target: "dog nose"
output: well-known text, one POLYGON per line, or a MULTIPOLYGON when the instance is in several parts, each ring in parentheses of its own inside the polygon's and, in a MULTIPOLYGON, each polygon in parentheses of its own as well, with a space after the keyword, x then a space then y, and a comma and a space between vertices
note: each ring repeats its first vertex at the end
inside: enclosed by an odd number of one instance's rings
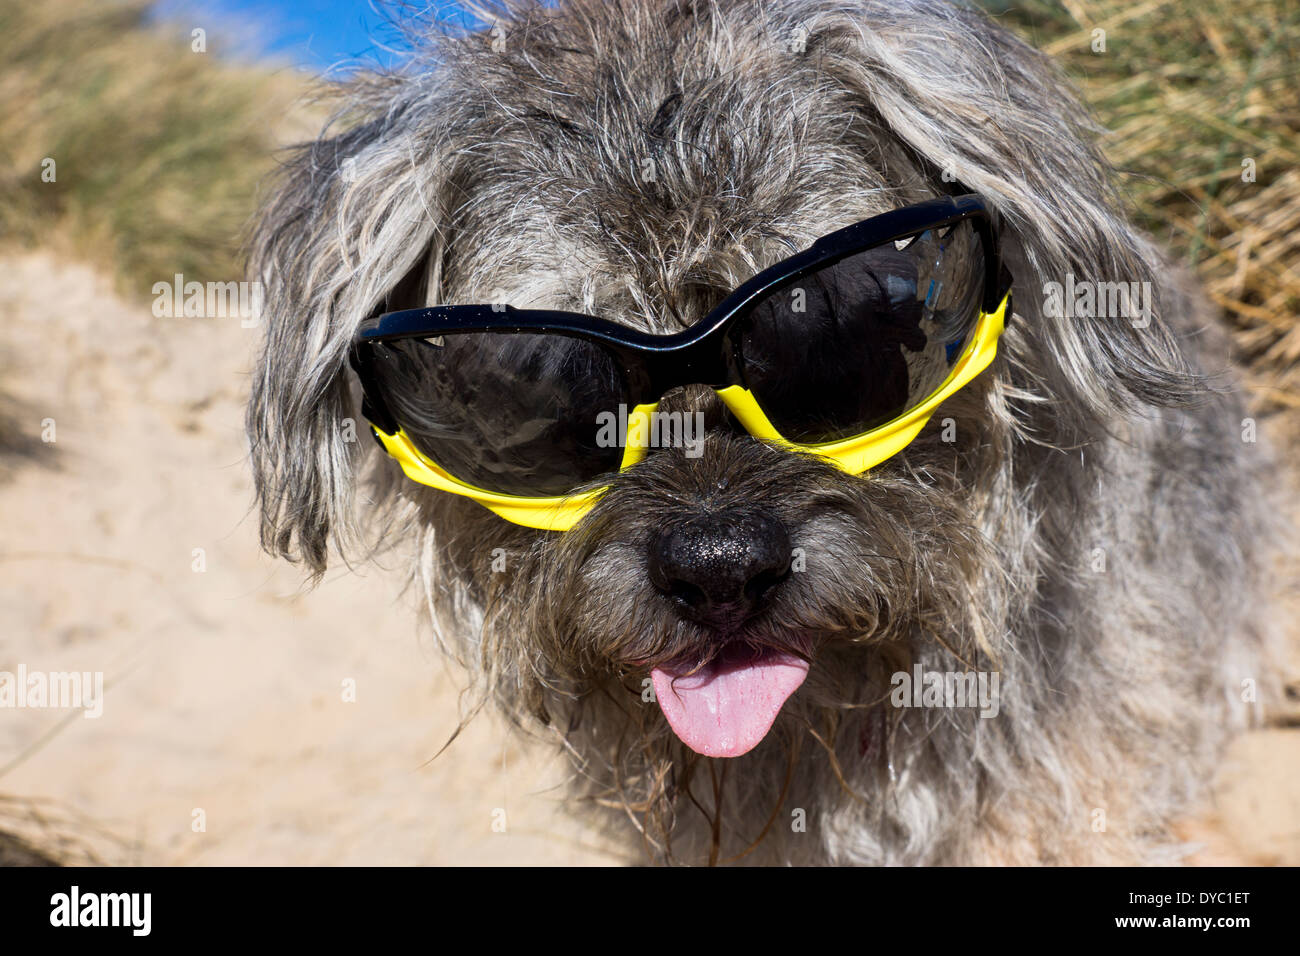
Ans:
POLYGON ((650 580, 661 592, 674 599, 683 616, 723 630, 736 627, 756 611, 775 587, 790 575, 791 549, 787 530, 777 518, 758 510, 733 510, 694 517, 659 532, 650 548, 650 580))

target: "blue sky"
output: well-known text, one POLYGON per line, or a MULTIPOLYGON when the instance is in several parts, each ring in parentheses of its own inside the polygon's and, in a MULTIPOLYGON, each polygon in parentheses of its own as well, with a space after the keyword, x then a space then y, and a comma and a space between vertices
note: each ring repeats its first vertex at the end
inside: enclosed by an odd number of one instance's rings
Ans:
MULTIPOLYGON (((383 0, 158 0, 154 7, 155 16, 204 28, 208 34, 210 51, 220 53, 234 47, 243 55, 267 54, 315 71, 344 70, 360 56, 389 63, 393 56, 384 49, 397 43, 397 34, 386 21, 383 0)), ((409 4, 417 9, 430 9, 466 19, 458 4, 449 0, 423 0, 409 4)))

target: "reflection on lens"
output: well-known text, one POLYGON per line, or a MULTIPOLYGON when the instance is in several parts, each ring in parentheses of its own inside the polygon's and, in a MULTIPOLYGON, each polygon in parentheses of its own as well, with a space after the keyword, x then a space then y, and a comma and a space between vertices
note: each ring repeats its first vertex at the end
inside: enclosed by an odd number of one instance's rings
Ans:
POLYGON ((572 337, 523 333, 460 333, 428 339, 410 339, 378 344, 374 350, 377 376, 390 411, 419 450, 460 481, 491 492, 528 497, 562 496, 584 482, 618 469, 624 450, 598 439, 598 418, 624 402, 622 377, 612 356, 597 345, 572 337))
POLYGON ((788 440, 812 445, 857 436, 892 420, 920 404, 941 386, 966 347, 977 318, 983 291, 984 259, 979 236, 968 220, 947 229, 930 231, 854 254, 797 281, 764 299, 738 327, 745 382, 775 427, 788 440))

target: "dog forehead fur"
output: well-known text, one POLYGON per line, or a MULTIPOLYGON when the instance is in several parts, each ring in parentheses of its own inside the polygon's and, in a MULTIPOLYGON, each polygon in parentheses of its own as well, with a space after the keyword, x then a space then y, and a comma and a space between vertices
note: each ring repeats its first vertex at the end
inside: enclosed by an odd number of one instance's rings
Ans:
POLYGON ((1248 678, 1268 697, 1273 549, 1265 447, 1244 442, 1224 341, 1195 287, 1128 223, 1082 107, 1046 60, 975 12, 938 2, 573 0, 494 7, 499 29, 470 37, 429 32, 406 72, 350 79, 340 127, 295 153, 257 228, 251 268, 267 282, 267 334, 248 412, 265 546, 320 573, 333 545, 350 555, 379 540, 407 557, 445 649, 465 665, 475 689, 518 722, 556 740, 574 760, 574 803, 664 860, 888 863, 1157 861, 1177 853, 1167 825, 1202 793, 1228 734, 1255 717, 1238 688, 1248 678), (702 457, 664 450, 621 477, 579 527, 560 536, 509 525, 472 502, 411 484, 367 442, 347 442, 339 423, 360 414, 345 355, 355 327, 414 269, 424 272, 428 302, 492 302, 575 309, 661 332, 692 323, 747 277, 844 224, 955 189, 946 170, 999 209, 1016 310, 992 368, 948 402, 914 444, 865 477, 850 477, 815 459, 779 451, 736 431, 707 388, 672 396, 665 406, 702 410, 708 424, 702 457), (776 515, 809 560, 769 608, 753 639, 809 653, 813 669, 762 745, 740 759, 713 762, 682 747, 642 691, 649 666, 698 654, 707 634, 677 619, 645 578, 647 541, 666 524, 745 505, 776 515), (933 671, 998 671, 1000 713, 889 707, 890 674, 920 664, 933 671), (1150 323, 1044 315, 1042 285, 1064 279, 1151 282, 1156 306, 1150 323))

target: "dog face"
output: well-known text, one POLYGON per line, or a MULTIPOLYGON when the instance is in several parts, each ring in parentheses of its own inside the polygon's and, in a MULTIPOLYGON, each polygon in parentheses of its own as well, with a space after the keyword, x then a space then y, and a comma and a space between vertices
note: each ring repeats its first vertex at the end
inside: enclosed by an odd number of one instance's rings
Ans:
POLYGON ((974 13, 940 3, 807 0, 786 3, 572 0, 553 9, 508 6, 492 35, 430 35, 410 73, 350 80, 345 130, 305 147, 291 165, 257 232, 253 269, 266 281, 268 334, 248 416, 267 547, 322 571, 331 538, 344 553, 363 548, 366 531, 410 549, 447 647, 512 716, 551 727, 578 756, 591 787, 655 818, 657 802, 686 790, 697 756, 779 755, 753 785, 754 799, 778 803, 786 764, 809 738, 839 761, 844 738, 884 776, 896 771, 872 722, 893 671, 940 652, 975 668, 1003 655, 1012 617, 1043 571, 1039 535, 1052 534, 1078 487, 1036 480, 1045 459, 1146 403, 1177 404, 1194 386, 1158 311, 1145 329, 1044 316, 1041 284, 1066 277, 1151 279, 1155 256, 1116 211, 1104 164, 1086 138, 1085 114, 1040 57, 974 13), (995 366, 952 398, 908 448, 862 477, 759 441, 740 428, 709 387, 684 387, 664 396, 661 411, 699 415, 698 446, 659 449, 621 475, 576 528, 560 534, 512 525, 471 501, 410 483, 367 442, 350 442, 343 422, 360 422, 357 388, 345 361, 354 330, 379 304, 494 303, 585 312, 658 334, 688 328, 742 281, 841 226, 955 190, 954 179, 998 206, 1017 305, 995 366), (401 301, 402 278, 417 273, 424 301, 401 301))

